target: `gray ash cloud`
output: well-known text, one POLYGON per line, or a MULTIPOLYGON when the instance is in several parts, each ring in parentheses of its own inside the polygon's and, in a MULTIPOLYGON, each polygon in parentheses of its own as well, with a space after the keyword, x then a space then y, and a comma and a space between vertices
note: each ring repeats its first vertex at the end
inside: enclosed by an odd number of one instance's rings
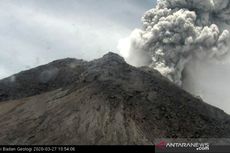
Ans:
POLYGON ((182 74, 189 62, 195 60, 203 61, 204 60, 220 60, 228 54, 229 46, 229 35, 228 26, 230 19, 230 0, 159 0, 156 6, 152 9, 146 12, 145 13, 142 19, 143 25, 143 29, 135 29, 129 37, 120 41, 118 47, 121 53, 130 64, 138 66, 144 65, 148 65, 152 68, 157 70, 173 82, 179 85, 182 85, 182 74))

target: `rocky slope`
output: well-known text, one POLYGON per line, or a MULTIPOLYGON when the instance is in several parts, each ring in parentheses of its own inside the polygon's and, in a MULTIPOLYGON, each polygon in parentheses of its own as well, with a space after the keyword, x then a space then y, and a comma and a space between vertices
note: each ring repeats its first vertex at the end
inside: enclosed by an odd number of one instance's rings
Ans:
POLYGON ((207 104, 201 100, 194 97, 173 84, 163 77, 156 71, 144 67, 140 68, 136 68, 129 65, 119 56, 113 53, 109 53, 99 59, 89 62, 73 59, 66 59, 60 60, 26 71, 20 73, 0 81, 0 144, 153 144, 157 138, 230 138, 230 116, 225 113, 221 110, 207 104))

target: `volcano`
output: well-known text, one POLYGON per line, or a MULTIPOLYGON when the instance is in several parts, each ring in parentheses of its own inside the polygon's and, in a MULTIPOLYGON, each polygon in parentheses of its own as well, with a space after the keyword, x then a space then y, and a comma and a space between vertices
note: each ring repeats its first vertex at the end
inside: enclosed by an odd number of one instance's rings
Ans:
POLYGON ((55 145, 65 144, 82 145, 141 145, 154 144, 158 138, 183 138, 188 140, 194 138, 230 138, 230 116, 220 109, 203 102, 201 98, 195 97, 171 82, 157 71, 146 67, 134 67, 126 63, 124 59, 115 53, 108 53, 101 58, 91 61, 87 61, 70 58, 55 61, 48 64, 13 75, 0 81, 0 144, 11 145, 29 145, 38 144, 42 145, 46 144, 55 145))

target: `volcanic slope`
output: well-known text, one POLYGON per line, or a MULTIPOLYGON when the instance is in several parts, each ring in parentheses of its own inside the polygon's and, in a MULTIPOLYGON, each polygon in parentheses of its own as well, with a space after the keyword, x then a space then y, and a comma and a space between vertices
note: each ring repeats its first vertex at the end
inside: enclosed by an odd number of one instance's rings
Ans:
POLYGON ((230 116, 223 111, 204 102, 200 99, 194 97, 169 81, 158 72, 146 67, 137 68, 129 65, 119 55, 112 53, 108 53, 101 58, 90 62, 69 58, 55 61, 45 65, 26 71, 21 72, 0 81, 0 144, 85 144, 89 145, 112 144, 154 144, 157 138, 230 138, 230 116))

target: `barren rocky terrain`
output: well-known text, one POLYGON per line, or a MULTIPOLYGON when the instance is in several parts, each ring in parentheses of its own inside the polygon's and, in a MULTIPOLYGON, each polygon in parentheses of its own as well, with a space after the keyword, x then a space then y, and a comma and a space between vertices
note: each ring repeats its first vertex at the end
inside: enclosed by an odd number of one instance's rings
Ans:
POLYGON ((108 53, 101 58, 90 62, 70 58, 56 61, 33 69, 16 74, 0 81, 0 144, 97 144, 153 144, 157 138, 230 138, 230 116, 221 110, 206 103, 200 99, 194 97, 169 81, 157 72, 146 67, 137 68, 129 65, 119 55, 112 53, 108 53))

